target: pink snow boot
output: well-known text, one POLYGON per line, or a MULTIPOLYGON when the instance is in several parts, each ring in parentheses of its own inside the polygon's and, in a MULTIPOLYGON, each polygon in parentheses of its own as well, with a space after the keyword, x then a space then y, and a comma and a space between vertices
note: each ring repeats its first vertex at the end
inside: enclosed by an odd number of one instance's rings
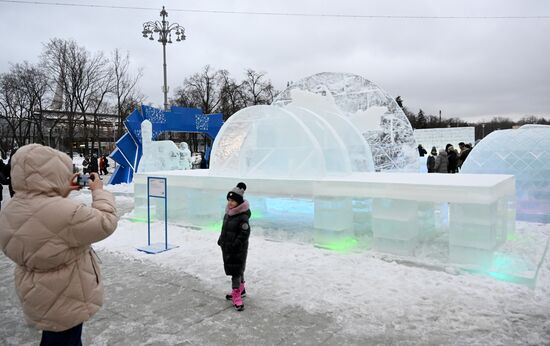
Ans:
MULTIPOLYGON (((241 294, 241 298, 245 298, 246 296, 245 283, 241 281, 239 289, 241 294)), ((226 300, 232 300, 232 293, 230 293, 226 295, 226 300)))
POLYGON ((232 301, 234 306, 237 311, 241 311, 244 310, 244 306, 243 302, 241 298, 240 288, 237 288, 232 290, 232 301))

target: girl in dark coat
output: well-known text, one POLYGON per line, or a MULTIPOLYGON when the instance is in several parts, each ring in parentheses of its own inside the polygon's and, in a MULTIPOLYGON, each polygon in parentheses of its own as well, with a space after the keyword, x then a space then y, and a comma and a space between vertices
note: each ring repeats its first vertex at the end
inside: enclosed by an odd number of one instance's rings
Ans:
POLYGON ((242 299, 246 294, 244 283, 244 272, 246 263, 248 248, 248 241, 250 233, 249 219, 251 214, 248 201, 244 200, 243 196, 247 186, 241 182, 227 194, 227 204, 223 221, 222 231, 217 243, 221 247, 225 273, 232 278, 232 290, 231 294, 226 296, 226 299, 231 299, 235 308, 239 311, 244 310, 244 305, 242 299))

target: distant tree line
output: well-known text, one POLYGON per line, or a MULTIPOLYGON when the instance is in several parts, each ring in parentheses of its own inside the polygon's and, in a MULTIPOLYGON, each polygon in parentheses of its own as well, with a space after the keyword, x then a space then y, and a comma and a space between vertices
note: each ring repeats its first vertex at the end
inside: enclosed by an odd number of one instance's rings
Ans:
POLYGON ((125 115, 144 99, 138 88, 138 82, 141 76, 141 71, 131 72, 129 55, 121 53, 117 48, 108 57, 102 52, 92 53, 72 40, 54 38, 45 44, 38 62, 33 64, 26 61, 12 64, 8 72, 0 74, 0 148, 4 151, 32 142, 53 145, 62 138, 69 143, 73 142, 76 132, 82 133, 85 139, 85 152, 93 151, 99 137, 101 114, 116 114, 116 130, 119 136, 123 133, 123 122, 125 115), (63 116, 54 117, 45 115, 46 111, 55 111, 63 116))
POLYGON ((241 109, 249 106, 263 104, 270 104, 273 100, 277 93, 270 80, 266 77, 266 73, 262 72, 258 72, 252 69, 246 69, 244 80, 238 81, 233 78, 227 70, 213 70, 210 65, 206 65, 200 72, 194 74, 183 81, 183 85, 176 89, 175 96, 171 101, 171 105, 200 108, 204 114, 219 113, 223 113, 225 120, 241 109))
MULTIPOLYGON (((127 115, 146 99, 137 86, 143 70, 132 71, 129 54, 122 54, 117 48, 108 57, 102 52, 92 53, 72 40, 54 38, 45 43, 38 62, 33 64, 26 61, 12 64, 8 72, 0 74, 0 149, 4 152, 31 142, 45 144, 55 147, 62 140, 72 144, 77 136, 85 138, 83 151, 87 155, 98 147, 103 115, 116 115, 116 139, 126 131, 123 122, 127 115)), ((225 120, 241 109, 251 105, 270 104, 277 92, 264 72, 258 72, 252 69, 246 69, 244 79, 238 81, 226 70, 216 70, 207 65, 200 71, 183 80, 170 101, 171 105, 199 108, 204 114, 223 113, 225 120)), ((196 151, 198 141, 197 134, 192 134, 190 139, 196 151)))
POLYGON ((427 115, 421 108, 416 114, 409 110, 404 104, 401 96, 397 96, 395 100, 401 108, 414 129, 453 127, 475 127, 475 138, 480 139, 492 132, 496 130, 509 129, 527 124, 535 124, 550 125, 550 120, 543 117, 525 116, 515 122, 509 118, 496 116, 489 121, 477 122, 469 122, 456 117, 446 118, 439 115, 427 115))
MULTIPOLYGON (((225 120, 241 109, 254 105, 266 104, 270 104, 273 100, 277 93, 270 80, 266 77, 266 73, 262 72, 258 72, 252 69, 246 69, 244 78, 240 82, 233 78, 227 70, 215 70, 209 65, 205 65, 201 71, 194 74, 184 80, 182 85, 177 88, 175 92, 174 98, 170 100, 170 103, 177 106, 199 108, 204 114, 222 113, 225 120)), ((198 151, 199 143, 199 138, 198 134, 191 134, 180 138, 187 141, 193 151, 198 151)))
MULTIPOLYGON (((108 56, 101 52, 92 53, 72 40, 54 38, 46 43, 37 63, 22 62, 11 65, 8 72, 0 74, 0 148, 4 152, 15 147, 34 142, 53 146, 61 140, 73 143, 76 134, 85 138, 84 149, 85 154, 92 152, 99 143, 102 115, 111 114, 116 118, 116 138, 120 138, 125 130, 123 122, 127 115, 146 99, 137 86, 143 73, 141 69, 131 70, 129 53, 123 54, 117 48, 108 56)), ((183 80, 170 101, 171 105, 199 108, 204 114, 222 113, 225 120, 238 111, 248 106, 271 103, 278 93, 265 73, 246 68, 243 80, 237 80, 225 69, 216 70, 207 64, 198 72, 183 80)), ((550 124, 550 120, 527 115, 518 121, 503 117, 495 117, 488 122, 478 123, 469 122, 456 117, 448 118, 426 113, 421 109, 415 114, 405 106, 400 95, 396 99, 414 129, 445 127, 476 126, 476 138, 481 138, 498 129, 506 129, 525 124, 550 124)), ((199 140, 197 134, 192 134, 186 138, 196 152, 199 140)))

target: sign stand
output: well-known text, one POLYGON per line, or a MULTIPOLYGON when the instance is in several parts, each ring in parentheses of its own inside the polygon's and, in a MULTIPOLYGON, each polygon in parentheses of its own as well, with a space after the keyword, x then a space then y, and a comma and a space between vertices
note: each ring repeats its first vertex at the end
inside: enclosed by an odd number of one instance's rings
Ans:
POLYGON ((167 203, 167 179, 164 177, 148 177, 147 190, 147 207, 148 211, 147 215, 148 225, 148 245, 143 247, 137 248, 137 250, 152 254, 163 252, 178 247, 174 245, 168 244, 167 217, 167 212, 168 208, 167 203), (164 231, 165 239, 164 243, 157 243, 151 244, 151 231, 150 208, 150 197, 164 199, 164 231))

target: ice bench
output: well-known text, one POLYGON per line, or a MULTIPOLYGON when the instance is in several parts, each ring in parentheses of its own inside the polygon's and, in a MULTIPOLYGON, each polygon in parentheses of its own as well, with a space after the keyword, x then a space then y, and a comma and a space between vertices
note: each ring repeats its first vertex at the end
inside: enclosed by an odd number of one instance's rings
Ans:
MULTIPOLYGON (((515 181, 512 175, 461 174, 378 173, 357 173, 343 177, 327 177, 319 179, 299 179, 250 177, 244 178, 212 176, 207 169, 139 174, 135 175, 135 195, 137 208, 146 204, 146 186, 147 176, 166 177, 168 182, 169 219, 173 222, 180 220, 190 224, 214 223, 220 220, 227 191, 239 181, 245 181, 249 187, 246 193, 247 198, 261 197, 310 199, 313 205, 312 218, 314 228, 344 234, 357 228, 358 220, 366 216, 370 221, 374 248, 379 251, 411 256, 417 244, 427 238, 438 225, 438 215, 448 221, 449 260, 454 263, 489 266, 495 249, 506 240, 506 235, 515 229, 515 181), (355 206, 359 203, 368 206, 359 211, 355 206)), ((266 206, 258 203, 251 208, 257 210, 266 206)))

